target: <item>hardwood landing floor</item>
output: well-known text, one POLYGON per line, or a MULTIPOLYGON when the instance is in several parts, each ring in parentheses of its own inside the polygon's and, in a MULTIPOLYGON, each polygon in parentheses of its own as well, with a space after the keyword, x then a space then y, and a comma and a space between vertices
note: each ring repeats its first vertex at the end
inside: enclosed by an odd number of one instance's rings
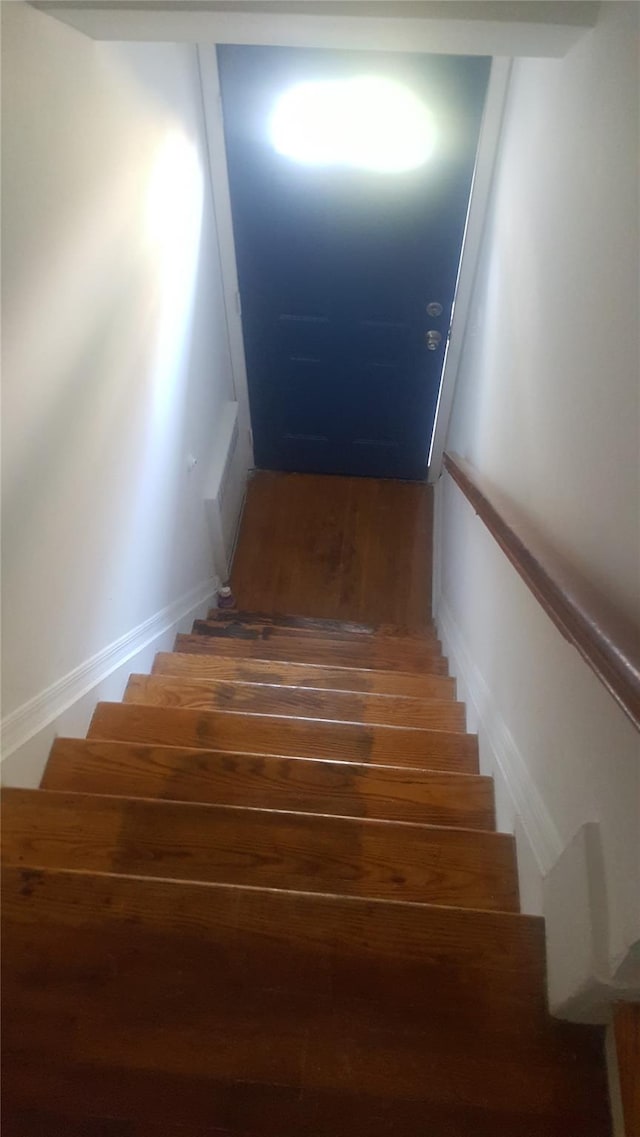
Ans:
POLYGON ((231 579, 239 608, 364 622, 398 624, 410 630, 422 629, 430 620, 431 605, 432 489, 427 485, 375 479, 274 473, 260 470, 251 480, 231 579))

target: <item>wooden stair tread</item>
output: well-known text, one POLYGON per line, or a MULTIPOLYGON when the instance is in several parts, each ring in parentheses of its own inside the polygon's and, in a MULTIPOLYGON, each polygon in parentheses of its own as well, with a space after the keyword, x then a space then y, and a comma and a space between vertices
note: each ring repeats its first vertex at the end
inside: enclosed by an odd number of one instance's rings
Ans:
POLYGON ((63 1086, 66 1099, 110 1108, 109 1115, 167 1121, 228 1122, 237 1136, 267 1113, 286 1135, 311 1116, 313 1137, 347 1137, 343 1119, 358 1120, 362 1135, 414 1137, 433 1116, 443 1121, 443 1132, 462 1134, 476 1116, 493 1114, 497 1134, 518 1114, 546 1121, 549 1133, 599 1137, 607 1132, 597 1034, 565 1028, 547 1019, 542 996, 544 949, 542 922, 531 917, 233 887, 145 880, 80 872, 53 872, 32 866, 4 871, 5 1073, 15 1104, 49 1109, 63 1086), (44 972, 50 978, 45 999, 41 983, 31 979, 44 972), (384 1099, 394 1106, 380 1114, 384 1099))
POLYGON ((208 611, 206 618, 207 622, 221 626, 239 625, 249 628, 281 628, 284 634, 294 632, 304 632, 338 638, 379 636, 392 639, 413 640, 424 642, 425 638, 438 638, 436 626, 432 622, 426 623, 420 630, 410 629, 405 626, 384 623, 372 624, 272 613, 265 613, 234 609, 223 609, 213 608, 208 611))
POLYGON ((293 614, 289 615, 282 613, 271 613, 234 608, 230 609, 210 608, 207 614, 206 620, 222 623, 237 622, 251 624, 255 623, 259 624, 304 629, 333 631, 354 634, 371 635, 379 627, 371 623, 354 621, 326 619, 319 617, 306 617, 293 614))
POLYGON ((276 811, 227 805, 191 803, 40 790, 3 790, 3 858, 9 864, 35 863, 43 867, 246 885, 504 911, 518 911, 518 895, 513 838, 505 834, 377 820, 276 811))
POLYGON ((416 728, 373 726, 271 715, 148 706, 138 704, 98 703, 86 737, 172 745, 180 745, 245 752, 249 751, 287 756, 322 757, 478 774, 477 739, 472 735, 416 728))
POLYGON ((175 651, 156 654, 152 674, 188 675, 197 678, 236 680, 240 682, 273 683, 283 686, 303 687, 402 696, 417 698, 455 699, 455 680, 447 676, 425 673, 420 675, 395 671, 383 671, 271 660, 234 658, 216 654, 185 653, 175 651))
POLYGON ((375 631, 370 632, 341 630, 337 628, 310 627, 303 624, 296 626, 261 620, 247 621, 241 618, 224 619, 207 617, 193 621, 193 633, 222 638, 245 638, 255 640, 268 640, 278 639, 323 642, 329 644, 352 644, 357 648, 369 651, 387 651, 393 655, 397 652, 406 652, 411 656, 415 653, 420 656, 422 649, 440 650, 440 642, 435 628, 426 629, 418 635, 394 635, 389 632, 382 634, 375 631))
MULTIPOLYGON (((112 920, 127 925, 133 915, 139 928, 161 929, 169 937, 192 939, 203 945, 217 942, 225 951, 225 962, 241 971, 247 947, 262 944, 265 956, 262 982, 277 989, 295 961, 296 981, 288 994, 298 1003, 315 1003, 329 970, 321 963, 330 959, 333 996, 336 1010, 353 1011, 358 1007, 372 1022, 400 1025, 409 1000, 412 1011, 407 1017, 406 1029, 415 1024, 415 1015, 447 1007, 444 991, 438 995, 435 982, 439 966, 453 969, 459 982, 465 971, 492 978, 500 1014, 507 1003, 513 1012, 545 1018, 544 975, 544 926, 541 918, 512 913, 496 912, 229 885, 152 879, 74 870, 48 870, 35 864, 3 867, 5 920, 33 927, 50 919, 60 926, 75 927, 112 920), (379 986, 376 999, 367 1005, 375 981, 379 986), (113 906, 104 905, 104 897, 111 895, 113 906), (316 984, 305 981, 316 975, 316 984)), ((490 1014, 492 992, 461 985, 459 1014, 474 1013, 480 1008, 490 1014)), ((280 992, 284 1006, 288 992, 280 992)))
POLYGON ((55 740, 42 782, 42 788, 221 803, 410 821, 484 829, 494 829, 493 782, 488 777, 350 762, 336 762, 320 759, 222 752, 182 747, 61 738, 55 740))
POLYGON ((153 705, 285 715, 386 726, 403 726, 459 732, 466 732, 464 704, 453 701, 323 690, 266 684, 166 675, 134 675, 130 677, 123 697, 125 702, 153 705))
MULTIPOLYGON (((215 1110, 226 1120, 224 1128, 201 1121, 186 1125, 170 1121, 157 1119, 165 1095, 181 1101, 188 1091, 189 1100, 205 1096, 201 1087, 192 1083, 187 1092, 184 1079, 162 1075, 160 1102, 155 1074, 136 1070, 136 1107, 145 1091, 151 1101, 144 1109, 144 1118, 133 1124, 119 1116, 114 1118, 115 1098, 122 1109, 123 1090, 120 1084, 116 1096, 105 1084, 110 1074, 89 1072, 79 1087, 67 1071, 46 1069, 40 1077, 44 1085, 39 1091, 58 1101, 64 1093, 75 1116, 28 1108, 4 1109, 5 1131, 11 1137, 276 1137, 303 1132, 309 1115, 314 1119, 314 1137, 354 1137, 366 1123, 366 1137, 401 1137, 423 1132, 425 1102, 402 1101, 381 1097, 365 1105, 334 1093, 296 1093, 281 1089, 276 1099, 276 1087, 269 1087, 269 1102, 265 1103, 265 1090, 257 1084, 244 1086, 232 1113, 229 1096, 216 1086, 215 1110), (151 1113, 157 1120, 146 1120, 151 1113)), ((499 1116, 490 1108, 465 1106, 463 1114, 430 1102, 427 1109, 431 1131, 451 1137, 546 1137, 566 1137, 576 1131, 571 1118, 501 1110, 499 1116)), ((588 1129, 580 1128, 580 1137, 608 1134, 597 1118, 588 1129)), ((26 1101, 33 1101, 31 1093, 26 1092, 26 1101)), ((206 1105, 198 1103, 206 1116, 206 1105)), ((126 1107, 127 1118, 133 1107, 126 1107)))
MULTIPOLYGON (((65 1110, 73 1107, 73 1103, 68 1103, 63 1114, 29 1108, 3 1109, 3 1121, 6 1133, 13 1137, 221 1137, 222 1132, 218 1126, 202 1125, 195 1127, 167 1122, 140 1122, 133 1127, 127 1122, 112 1116, 89 1116, 85 1113, 80 1117, 71 1115, 65 1110)), ((243 1137, 252 1137, 246 1132, 243 1137)))
POLYGON ((405 674, 421 675, 425 674, 448 675, 448 663, 440 653, 434 652, 417 667, 407 661, 393 662, 373 656, 364 656, 351 648, 350 644, 324 644, 318 641, 313 642, 276 640, 242 640, 220 639, 191 634, 177 634, 175 642, 175 650, 182 653, 210 654, 237 659, 290 662, 375 670, 397 670, 405 674))
POLYGON ((205 635, 211 638, 260 640, 269 641, 282 639, 286 642, 314 643, 330 650, 332 646, 338 650, 350 646, 359 651, 381 655, 388 654, 393 660, 399 655, 421 658, 433 652, 440 652, 441 646, 435 627, 428 629, 419 635, 381 635, 375 632, 368 633, 315 628, 302 625, 297 627, 262 621, 248 622, 237 618, 229 620, 198 618, 192 624, 193 634, 205 635))
MULTIPOLYGON (((41 1071, 5 1064, 11 1075, 13 1098, 28 1104, 4 1110, 9 1137, 281 1137, 310 1132, 306 1127, 309 1117, 313 1119, 313 1137, 413 1137, 424 1132, 425 1116, 429 1123, 429 1132, 448 1137, 553 1137, 610 1137, 611 1133, 604 1111, 586 1116, 572 1101, 585 1091, 561 1084, 557 1107, 551 1114, 543 1105, 535 1111, 526 1099, 522 1107, 497 1105, 494 1097, 485 1097, 484 1103, 434 1101, 424 1089, 419 1098, 395 1098, 382 1086, 357 1095, 327 1087, 299 1088, 200 1077, 134 1066, 134 1076, 124 1077, 110 1064, 64 1068, 58 1054, 41 1071), (76 1115, 54 1113, 54 1105, 62 1100, 76 1115), (224 1126, 206 1124, 212 1115, 224 1122, 224 1126), (186 1116, 196 1119, 185 1125, 173 1118, 186 1116), (29 1107, 35 1100, 44 1104, 38 1112, 29 1107)), ((502 1059, 506 1077, 517 1076, 519 1061, 529 1061, 519 1053, 502 1059)), ((598 1078, 593 1090, 593 1102, 607 1091, 598 1078)))

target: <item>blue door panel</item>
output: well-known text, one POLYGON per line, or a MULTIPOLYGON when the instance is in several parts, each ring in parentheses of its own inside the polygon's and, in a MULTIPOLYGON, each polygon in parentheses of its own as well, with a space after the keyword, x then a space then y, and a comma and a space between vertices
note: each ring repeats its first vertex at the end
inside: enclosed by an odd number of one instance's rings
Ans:
POLYGON ((243 311, 243 323, 256 461, 261 468, 417 479, 424 477, 439 388, 490 63, 486 58, 347 52, 226 45, 218 48, 235 241, 243 311), (348 168, 303 166, 275 152, 269 137, 269 118, 278 97, 295 83, 362 75, 381 75, 406 84, 432 111, 439 135, 434 156, 423 168, 386 175, 348 168), (425 339, 428 330, 441 333, 437 350, 428 352, 425 339), (428 317, 425 306, 432 300, 442 305, 440 316, 428 317))

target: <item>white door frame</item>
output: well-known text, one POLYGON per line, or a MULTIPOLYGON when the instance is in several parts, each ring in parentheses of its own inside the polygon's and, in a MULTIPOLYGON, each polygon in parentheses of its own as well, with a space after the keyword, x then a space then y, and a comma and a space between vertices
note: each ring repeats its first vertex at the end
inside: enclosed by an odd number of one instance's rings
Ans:
POLYGON ((454 306, 444 361, 428 461, 428 481, 435 484, 442 471, 442 461, 446 443, 456 384, 473 293, 473 289, 489 202, 512 63, 511 59, 493 58, 478 146, 476 161, 454 298, 454 306))
MULTIPOLYGON (((425 439, 425 453, 430 442, 428 481, 435 482, 440 476, 457 375, 486 215, 510 69, 510 59, 493 58, 479 140, 478 151, 455 296, 454 310, 444 362, 432 439, 425 439)), ((241 305, 232 219, 231 204, 216 46, 199 44, 198 54, 208 145, 211 183, 220 250, 220 258, 232 368, 241 424, 252 436, 242 324, 241 305)))
POLYGON ((32 4, 94 39, 108 41, 179 42, 206 44, 243 44, 439 53, 509 57, 559 58, 565 55, 596 22, 599 4, 590 0, 544 0, 488 3, 483 0, 450 0, 446 3, 415 2, 415 14, 405 7, 401 15, 394 12, 394 0, 376 0, 376 15, 370 4, 366 15, 359 14, 357 0, 338 13, 325 10, 323 0, 315 0, 296 12, 270 11, 270 0, 262 0, 263 9, 244 10, 244 0, 233 0, 233 9, 219 11, 214 0, 70 0, 28 0, 32 4))
POLYGON ((238 404, 239 429, 244 432, 248 447, 250 465, 254 466, 253 435, 249 401, 246 361, 244 345, 241 305, 232 217, 230 193, 216 47, 208 45, 197 45, 197 57, 201 85, 210 179, 217 236, 231 367, 235 398, 238 404))

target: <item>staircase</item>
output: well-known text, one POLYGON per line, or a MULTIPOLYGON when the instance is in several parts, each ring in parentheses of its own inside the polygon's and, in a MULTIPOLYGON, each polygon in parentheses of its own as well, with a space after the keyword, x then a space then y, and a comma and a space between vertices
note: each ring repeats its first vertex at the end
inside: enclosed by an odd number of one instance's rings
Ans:
POLYGON ((57 739, 39 790, 4 790, 4 1137, 583 1137, 610 1134, 600 1030, 555 1022, 545 1010, 544 923, 520 913, 513 838, 495 831, 492 782, 478 773, 477 739, 465 733, 465 717, 433 627, 418 635, 399 627, 214 611, 156 659, 151 676, 131 675, 122 704, 98 704, 85 740, 57 739))

